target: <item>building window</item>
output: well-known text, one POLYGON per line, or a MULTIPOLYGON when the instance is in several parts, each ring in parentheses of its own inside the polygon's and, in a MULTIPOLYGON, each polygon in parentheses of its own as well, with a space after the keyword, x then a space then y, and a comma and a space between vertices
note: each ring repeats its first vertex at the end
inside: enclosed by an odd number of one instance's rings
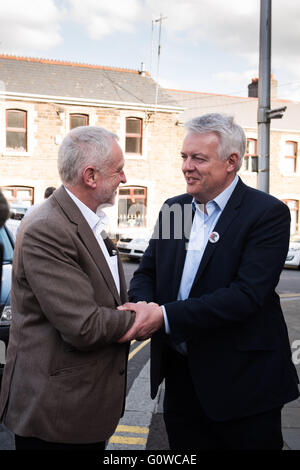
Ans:
POLYGON ((290 141, 286 141, 285 144, 285 148, 284 167, 284 171, 287 173, 295 173, 297 170, 297 155, 298 147, 297 142, 290 141))
POLYGON ((34 189, 33 187, 21 186, 5 186, 1 188, 3 193, 5 197, 9 203, 20 203, 25 206, 28 207, 34 203, 34 189))
POLYGON ((243 161, 243 168, 245 171, 254 172, 258 172, 258 166, 257 145, 257 140, 252 138, 247 138, 246 145, 246 150, 245 155, 243 161))
POLYGON ((126 153, 142 155, 142 142, 143 120, 139 118, 129 117, 126 120, 126 130, 125 151, 126 153))
POLYGON ((145 227, 146 225, 147 194, 147 188, 135 186, 136 187, 123 187, 119 189, 118 208, 118 225, 120 228, 133 227, 145 227))
POLYGON ((299 200, 297 200, 287 199, 282 201, 286 203, 290 210, 291 218, 291 225, 290 230, 291 234, 293 234, 300 231, 299 224, 299 200))
POLYGON ((6 149, 10 151, 27 152, 27 112, 22 110, 14 109, 7 109, 6 112, 6 149))
POLYGON ((74 128, 81 126, 85 126, 89 125, 89 116, 84 114, 70 114, 70 130, 72 130, 74 128))

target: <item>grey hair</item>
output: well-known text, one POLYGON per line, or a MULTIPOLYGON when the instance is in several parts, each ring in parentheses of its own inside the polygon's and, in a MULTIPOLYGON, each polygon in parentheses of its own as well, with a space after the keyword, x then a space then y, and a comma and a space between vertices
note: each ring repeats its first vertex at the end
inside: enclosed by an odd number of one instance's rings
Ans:
POLYGON ((215 113, 210 113, 194 118, 186 123, 185 126, 189 132, 201 134, 212 133, 216 134, 219 138, 218 156, 221 160, 225 160, 233 153, 237 153, 239 158, 236 170, 237 171, 241 168, 243 157, 245 153, 246 143, 246 137, 243 128, 235 123, 233 116, 215 113))
POLYGON ((105 170, 110 156, 113 140, 118 141, 117 135, 101 127, 95 126, 79 126, 70 131, 63 140, 58 151, 58 169, 61 179, 64 184, 77 184, 81 181, 83 169, 90 165, 97 167, 99 171, 105 170))

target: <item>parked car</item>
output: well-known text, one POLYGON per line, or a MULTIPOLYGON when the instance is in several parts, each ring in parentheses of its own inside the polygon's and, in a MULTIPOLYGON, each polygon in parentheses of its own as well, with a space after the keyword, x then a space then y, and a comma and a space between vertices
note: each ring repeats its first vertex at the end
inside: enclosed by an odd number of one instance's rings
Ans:
POLYGON ((10 218, 13 219, 18 220, 22 220, 28 208, 27 206, 20 205, 14 204, 10 204, 10 218))
POLYGON ((0 242, 3 246, 2 280, 1 286, 0 307, 0 384, 1 384, 3 368, 5 363, 6 351, 8 343, 10 322, 11 322, 11 313, 10 298, 11 282, 12 264, 14 244, 13 237, 9 230, 5 226, 0 229, 0 242))
POLYGON ((142 257, 148 245, 151 235, 149 232, 142 232, 138 233, 136 232, 134 233, 122 234, 117 244, 117 248, 121 254, 126 255, 126 257, 138 259, 142 257))
POLYGON ((295 233, 297 234, 292 235, 290 239, 288 255, 287 255, 285 263, 285 267, 300 269, 300 233, 295 233))
POLYGON ((6 225, 11 232, 15 239, 20 224, 28 209, 28 207, 20 205, 14 204, 10 204, 10 215, 8 221, 7 219, 6 225))

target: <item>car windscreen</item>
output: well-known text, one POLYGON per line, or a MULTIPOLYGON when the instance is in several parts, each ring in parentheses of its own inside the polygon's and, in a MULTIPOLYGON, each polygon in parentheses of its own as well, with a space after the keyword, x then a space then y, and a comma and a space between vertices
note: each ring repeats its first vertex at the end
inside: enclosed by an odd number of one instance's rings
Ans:
POLYGON ((3 246, 3 264, 10 264, 12 263, 13 255, 13 247, 8 235, 4 227, 3 226, 0 230, 0 242, 3 246))

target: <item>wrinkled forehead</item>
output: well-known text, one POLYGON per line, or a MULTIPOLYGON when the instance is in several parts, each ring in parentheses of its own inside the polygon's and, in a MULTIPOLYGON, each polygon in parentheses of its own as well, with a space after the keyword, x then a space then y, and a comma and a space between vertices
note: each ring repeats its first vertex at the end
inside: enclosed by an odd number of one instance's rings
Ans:
POLYGON ((207 148, 214 148, 218 150, 220 145, 220 139, 218 134, 214 132, 207 132, 203 133, 192 131, 188 131, 185 136, 183 141, 182 148, 182 152, 186 153, 188 152, 192 152, 194 153, 200 149, 207 148))

